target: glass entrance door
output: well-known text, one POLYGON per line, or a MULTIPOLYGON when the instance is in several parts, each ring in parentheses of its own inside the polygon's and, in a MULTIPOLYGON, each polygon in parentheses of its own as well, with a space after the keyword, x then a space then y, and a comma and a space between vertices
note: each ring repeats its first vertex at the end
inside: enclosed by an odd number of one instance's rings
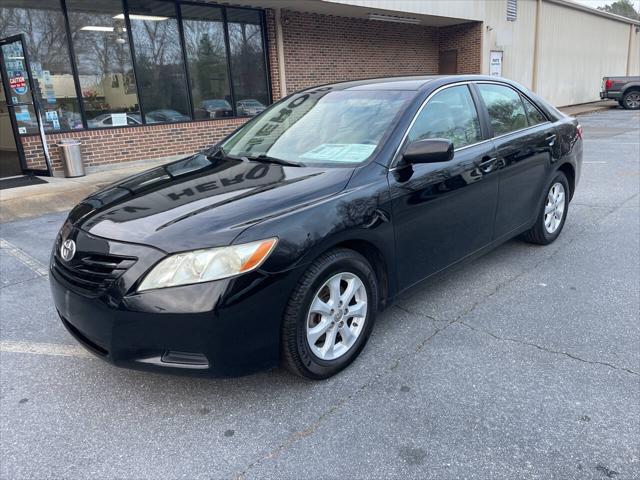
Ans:
POLYGON ((8 176, 23 173, 32 173, 42 175, 51 175, 50 163, 42 121, 40 117, 38 105, 33 93, 34 84, 31 78, 28 59, 22 35, 0 39, 0 68, 2 79, 3 92, 0 98, 0 117, 2 133, 2 145, 0 145, 0 176, 8 176), (34 134, 39 136, 47 169, 29 169, 26 165, 20 136, 34 134))
POLYGON ((0 178, 20 175, 22 172, 22 167, 14 133, 10 117, 9 109, 7 105, 4 88, 0 88, 0 178))

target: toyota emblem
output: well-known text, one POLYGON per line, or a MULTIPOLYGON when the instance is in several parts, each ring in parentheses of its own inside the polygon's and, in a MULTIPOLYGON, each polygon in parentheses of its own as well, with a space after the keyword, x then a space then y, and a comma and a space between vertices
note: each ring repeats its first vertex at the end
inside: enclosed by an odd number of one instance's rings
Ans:
POLYGON ((66 239, 68 240, 64 241, 60 249, 60 253, 63 260, 68 261, 72 260, 76 252, 76 245, 74 241, 70 239, 66 239))

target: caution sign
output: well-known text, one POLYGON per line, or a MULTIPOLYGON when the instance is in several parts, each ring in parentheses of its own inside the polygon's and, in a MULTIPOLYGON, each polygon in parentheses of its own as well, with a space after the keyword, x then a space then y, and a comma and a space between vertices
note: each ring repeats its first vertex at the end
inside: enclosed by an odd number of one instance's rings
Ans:
POLYGON ((27 93, 27 83, 24 76, 22 71, 17 70, 13 72, 13 76, 9 79, 10 87, 17 95, 23 95, 27 93))

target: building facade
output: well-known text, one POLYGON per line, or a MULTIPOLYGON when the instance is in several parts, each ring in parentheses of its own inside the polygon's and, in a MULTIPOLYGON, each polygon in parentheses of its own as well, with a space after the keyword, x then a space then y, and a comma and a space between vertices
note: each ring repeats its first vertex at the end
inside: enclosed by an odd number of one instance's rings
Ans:
POLYGON ((496 73, 523 83, 559 106, 597 100, 602 75, 638 74, 638 23, 576 5, 564 0, 429 1, 393 0, 239 0, 233 4, 172 0, 0 0, 0 43, 2 47, 3 88, 0 100, 0 177, 26 171, 49 175, 62 170, 58 142, 71 138, 80 140, 86 165, 93 167, 141 159, 165 158, 192 153, 215 143, 280 97, 310 86, 346 80, 387 76, 462 73, 496 73))

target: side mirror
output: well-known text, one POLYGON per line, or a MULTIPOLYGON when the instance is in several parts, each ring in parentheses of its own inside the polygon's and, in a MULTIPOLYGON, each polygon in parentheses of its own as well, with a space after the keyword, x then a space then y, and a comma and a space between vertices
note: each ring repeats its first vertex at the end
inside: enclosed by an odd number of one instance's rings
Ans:
POLYGON ((424 163, 432 163, 445 162, 451 160, 454 155, 454 148, 452 142, 446 139, 434 138, 415 141, 409 144, 405 149, 403 156, 403 160, 407 163, 413 164, 424 163))

